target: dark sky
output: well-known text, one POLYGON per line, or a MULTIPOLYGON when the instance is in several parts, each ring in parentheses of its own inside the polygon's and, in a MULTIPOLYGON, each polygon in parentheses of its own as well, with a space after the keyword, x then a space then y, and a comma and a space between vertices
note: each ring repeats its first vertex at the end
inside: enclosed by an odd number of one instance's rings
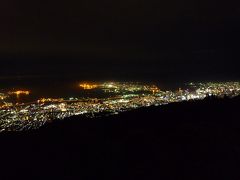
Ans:
POLYGON ((8 0, 0 2, 0 57, 2 66, 0 72, 2 76, 14 75, 51 74, 72 74, 86 77, 90 74, 100 77, 114 78, 116 76, 124 78, 131 77, 166 78, 170 76, 187 78, 191 77, 214 78, 239 78, 239 72, 240 12, 239 6, 230 2, 213 0, 136 0, 69 0, 65 1, 49 0, 20 0, 8 0))

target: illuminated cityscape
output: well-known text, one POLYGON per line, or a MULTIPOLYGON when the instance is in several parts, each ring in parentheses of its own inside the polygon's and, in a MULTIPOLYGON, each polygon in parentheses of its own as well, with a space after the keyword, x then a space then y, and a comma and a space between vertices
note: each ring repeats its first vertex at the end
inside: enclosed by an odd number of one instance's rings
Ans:
POLYGON ((33 102, 19 103, 11 102, 11 96, 30 95, 30 90, 22 90, 3 92, 0 93, 0 131, 19 131, 31 129, 36 129, 51 121, 77 115, 83 115, 89 117, 101 116, 101 113, 108 114, 117 114, 121 112, 142 107, 157 106, 175 102, 194 100, 200 100, 210 96, 215 96, 221 98, 226 96, 231 98, 240 95, 240 82, 208 83, 188 83, 185 88, 179 88, 176 90, 162 90, 155 85, 144 84, 140 83, 122 82, 105 82, 100 84, 86 83, 80 84, 79 88, 90 92, 93 90, 98 90, 107 96, 103 98, 96 97, 92 98, 87 97, 53 98, 41 98, 33 102))

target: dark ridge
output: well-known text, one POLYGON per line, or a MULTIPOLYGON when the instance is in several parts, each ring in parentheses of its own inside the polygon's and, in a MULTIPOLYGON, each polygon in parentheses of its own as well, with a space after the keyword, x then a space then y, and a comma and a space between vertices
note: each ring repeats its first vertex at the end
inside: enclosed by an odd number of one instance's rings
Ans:
POLYGON ((240 96, 232 99, 224 98, 225 99, 210 98, 200 101, 195 101, 178 103, 174 103, 164 106, 143 108, 127 112, 112 116, 100 117, 91 119, 77 116, 54 122, 47 125, 38 130, 26 132, 10 133, 3 133, 0 135, 1 171, 1 177, 9 179, 13 178, 20 179, 24 177, 47 179, 132 179, 192 179, 196 180, 209 179, 239 179, 240 137, 240 127, 239 114, 240 96))

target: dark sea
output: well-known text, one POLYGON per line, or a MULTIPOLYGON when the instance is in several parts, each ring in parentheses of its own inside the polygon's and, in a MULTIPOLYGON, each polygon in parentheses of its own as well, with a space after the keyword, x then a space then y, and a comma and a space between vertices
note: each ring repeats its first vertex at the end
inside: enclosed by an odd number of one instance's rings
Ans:
POLYGON ((28 95, 20 95, 19 97, 12 95, 9 100, 13 102, 23 103, 28 102, 33 102, 41 98, 62 98, 67 99, 72 97, 75 98, 102 98, 116 95, 117 94, 104 93, 101 89, 85 90, 81 89, 78 85, 82 82, 91 82, 95 83, 112 82, 133 82, 145 84, 150 85, 155 85, 159 87, 163 91, 169 90, 174 91, 180 88, 188 88, 187 84, 191 82, 228 81, 236 80, 231 78, 229 79, 216 77, 208 78, 203 76, 200 78, 193 77, 179 74, 179 75, 170 76, 166 74, 159 75, 153 76, 155 75, 133 75, 129 76, 121 74, 105 75, 101 74, 97 75, 92 75, 91 73, 88 75, 83 73, 77 74, 60 73, 55 75, 31 75, 25 76, 21 75, 9 76, 0 76, 0 93, 6 93, 10 91, 23 90, 29 90, 31 93, 28 95), (110 77, 112 78, 105 78, 110 77))
POLYGON ((30 77, 32 76, 26 77, 21 76, 17 77, 10 77, 0 78, 0 93, 8 93, 9 91, 26 90, 30 91, 30 95, 21 95, 17 97, 16 95, 11 95, 9 99, 12 102, 24 103, 29 102, 33 102, 41 98, 61 98, 68 99, 72 97, 75 98, 103 98, 115 95, 110 93, 104 93, 101 89, 84 90, 79 87, 80 82, 92 82, 96 83, 109 82, 136 82, 151 85, 156 85, 162 90, 176 90, 180 87, 184 87, 184 83, 174 82, 167 82, 143 80, 129 80, 125 81, 117 79, 118 80, 109 79, 100 81, 102 80, 87 79, 89 80, 79 78, 49 77, 30 77))

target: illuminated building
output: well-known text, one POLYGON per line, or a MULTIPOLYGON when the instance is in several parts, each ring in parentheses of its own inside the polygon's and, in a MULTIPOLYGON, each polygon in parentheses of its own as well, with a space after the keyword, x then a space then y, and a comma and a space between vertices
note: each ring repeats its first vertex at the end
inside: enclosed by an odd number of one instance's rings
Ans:
POLYGON ((67 111, 66 106, 66 104, 65 103, 61 103, 59 106, 60 110, 63 112, 67 111))
POLYGON ((154 95, 154 93, 159 93, 160 91, 160 90, 157 86, 152 86, 150 89, 154 95))

